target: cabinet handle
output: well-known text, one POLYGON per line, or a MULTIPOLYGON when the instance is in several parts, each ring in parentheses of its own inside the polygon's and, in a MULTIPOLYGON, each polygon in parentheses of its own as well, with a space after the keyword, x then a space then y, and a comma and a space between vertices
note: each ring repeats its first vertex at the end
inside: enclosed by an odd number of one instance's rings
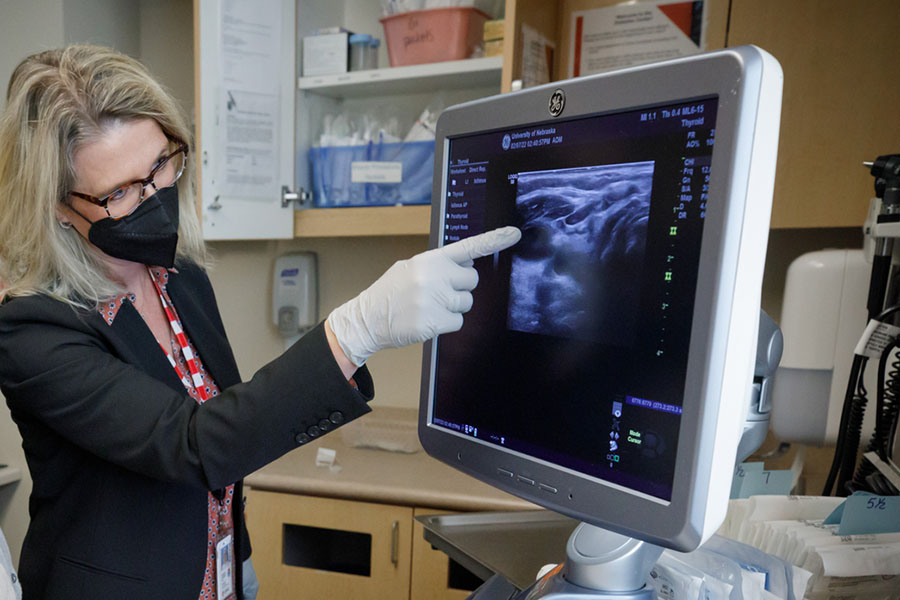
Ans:
POLYGON ((391 529, 391 561, 394 566, 397 567, 399 563, 399 521, 393 521, 391 529))

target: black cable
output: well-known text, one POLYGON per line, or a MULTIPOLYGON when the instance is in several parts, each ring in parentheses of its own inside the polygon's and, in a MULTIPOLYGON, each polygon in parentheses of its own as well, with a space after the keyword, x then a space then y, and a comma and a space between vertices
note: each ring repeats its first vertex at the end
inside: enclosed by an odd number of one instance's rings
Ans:
MULTIPOLYGON (((894 355, 895 360, 892 364, 893 371, 888 375, 888 379, 884 384, 886 389, 885 400, 882 410, 878 414, 878 421, 876 421, 876 433, 879 437, 878 441, 880 445, 879 452, 880 458, 886 461, 892 459, 898 420, 900 416, 900 351, 894 355)), ((900 342, 895 339, 895 346, 900 346, 900 342)))
MULTIPOLYGON (((854 399, 864 375, 866 365, 868 358, 864 356, 854 355, 853 363, 845 394, 840 423, 838 429, 835 451, 832 463, 822 494, 824 496, 830 496, 843 465, 850 461, 845 455, 852 455, 853 462, 855 462, 858 445, 850 450, 846 450, 846 433, 851 412, 854 405, 854 399)), ((900 311, 900 304, 896 304, 884 309, 873 318, 877 321, 882 322, 889 317, 900 311)), ((881 385, 879 381, 879 389, 881 385)))
MULTIPOLYGON (((893 413, 893 418, 889 420, 888 426, 889 428, 889 439, 887 449, 888 458, 893 458, 893 449, 895 445, 898 422, 900 419, 900 398, 895 403, 895 407, 893 413)), ((882 321, 888 317, 900 311, 900 304, 896 304, 885 309, 875 318, 879 321, 882 321)), ((900 396, 900 390, 898 390, 898 396, 900 396)), ((900 381, 897 386, 900 387, 900 381)))
POLYGON ((895 406, 893 419, 889 425, 889 433, 890 431, 888 446, 888 458, 893 460, 894 456, 893 453, 896 443, 896 437, 898 426, 900 423, 900 400, 895 406))
POLYGON ((873 318, 877 321, 882 322, 888 317, 900 311, 900 304, 896 304, 882 310, 879 314, 873 318))
POLYGON ((863 420, 868 399, 865 388, 862 383, 865 369, 860 372, 857 390, 852 399, 844 434, 844 446, 842 450, 841 464, 837 480, 837 495, 847 495, 853 490, 848 490, 847 483, 853 480, 861 437, 863 420))
POLYGON ((890 277, 892 256, 889 245, 886 254, 877 254, 873 256, 873 260, 870 278, 869 292, 867 302, 868 317, 871 319, 883 308, 885 301, 885 295, 890 277))
MULTIPOLYGON (((877 374, 878 387, 876 397, 876 409, 875 413, 876 423, 875 430, 866 448, 866 452, 876 451, 883 460, 886 438, 885 423, 889 408, 895 404, 897 389, 900 384, 900 365, 897 361, 898 356, 894 354, 893 370, 887 374, 887 364, 893 352, 900 346, 900 342, 895 338, 883 349, 879 362, 877 374)), ((864 457, 859 464, 853 477, 851 491, 861 490, 874 491, 871 476, 878 471, 870 461, 864 457)))
POLYGON ((824 496, 830 496, 843 461, 843 451, 845 444, 845 433, 851 408, 853 403, 854 393, 857 388, 868 357, 854 354, 853 362, 845 394, 840 423, 838 430, 836 445, 832 463, 822 494, 824 496))

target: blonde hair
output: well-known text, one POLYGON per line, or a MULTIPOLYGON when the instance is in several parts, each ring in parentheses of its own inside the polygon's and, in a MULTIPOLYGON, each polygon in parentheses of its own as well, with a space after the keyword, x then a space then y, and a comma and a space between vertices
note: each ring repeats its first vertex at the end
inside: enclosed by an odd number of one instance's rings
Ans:
MULTIPOLYGON (((11 296, 47 294, 78 307, 89 308, 123 292, 121 285, 109 278, 100 253, 72 228, 62 228, 56 217, 57 208, 72 188, 75 178, 71 160, 81 144, 96 139, 111 123, 143 119, 154 119, 166 134, 189 143, 193 137, 176 101, 138 61, 108 48, 92 46, 73 46, 36 54, 23 60, 12 74, 7 95, 7 105, 0 120, 0 281, 5 288, 0 294, 11 296)), ((206 267, 208 260, 193 197, 194 160, 190 151, 184 175, 179 182, 179 240, 177 256, 206 267)))

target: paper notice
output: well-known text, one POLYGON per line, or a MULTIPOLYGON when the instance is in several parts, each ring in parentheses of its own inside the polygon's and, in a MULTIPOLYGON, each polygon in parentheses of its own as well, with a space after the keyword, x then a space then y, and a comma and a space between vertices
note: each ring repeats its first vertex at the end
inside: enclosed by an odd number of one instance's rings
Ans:
POLYGON ((555 45, 538 31, 528 26, 523 24, 522 29, 523 50, 522 57, 522 72, 521 77, 524 88, 543 84, 552 81, 552 68, 555 50, 555 45))
POLYGON ((281 39, 280 0, 262 0, 253 3, 225 0, 222 5, 221 34, 220 104, 219 109, 223 157, 220 163, 220 180, 228 195, 272 199, 273 187, 277 189, 279 97, 280 90, 279 73, 281 39))
POLYGON ((572 12, 572 37, 568 62, 568 76, 574 77, 689 55, 703 51, 706 44, 706 1, 649 0, 640 2, 631 2, 590 10, 572 12))

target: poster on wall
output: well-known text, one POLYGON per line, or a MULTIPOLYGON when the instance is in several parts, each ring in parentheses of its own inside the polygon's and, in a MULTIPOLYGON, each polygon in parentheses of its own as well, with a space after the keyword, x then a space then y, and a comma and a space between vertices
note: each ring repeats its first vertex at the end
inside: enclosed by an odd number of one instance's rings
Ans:
POLYGON ((218 112, 223 139, 219 178, 229 195, 270 200, 276 193, 278 186, 278 136, 280 80, 279 71, 281 52, 281 15, 280 0, 261 0, 252 4, 235 0, 224 0, 222 4, 219 97, 218 112))
POLYGON ((694 54, 704 51, 706 46, 706 1, 648 0, 639 2, 628 2, 596 9, 573 12, 571 27, 572 37, 568 62, 568 77, 576 77, 694 54))

